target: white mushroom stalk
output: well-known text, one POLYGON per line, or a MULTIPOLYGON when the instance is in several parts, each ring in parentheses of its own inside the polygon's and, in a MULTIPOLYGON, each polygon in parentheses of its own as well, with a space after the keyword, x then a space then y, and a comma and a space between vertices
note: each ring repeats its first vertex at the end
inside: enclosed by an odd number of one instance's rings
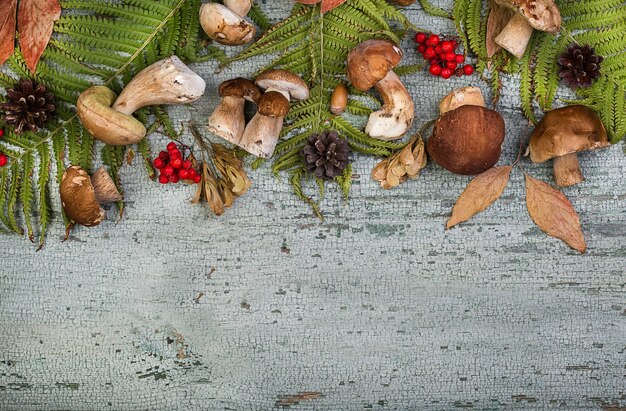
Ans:
POLYGON ((138 73, 124 89, 111 108, 126 114, 131 114, 140 108, 153 105, 172 104, 184 104, 192 102, 198 99, 203 95, 206 85, 205 81, 188 67, 177 57, 177 56, 173 56, 156 62, 138 73))
POLYGON ((495 42, 516 57, 521 58, 524 54, 534 29, 547 32, 554 33, 559 31, 561 23, 561 16, 558 8, 553 0, 529 0, 525 1, 511 0, 494 0, 496 4, 513 10, 515 13, 501 32, 495 37, 495 42))
POLYGON ((234 46, 249 43, 254 38, 256 31, 255 27, 241 15, 224 5, 217 3, 206 3, 201 6, 199 16, 201 26, 207 35, 212 39, 221 44, 234 46))
POLYGON ((409 93, 399 78, 393 71, 389 71, 385 77, 374 86, 382 98, 384 103, 381 109, 371 114, 366 127, 365 132, 372 137, 387 140, 392 140, 402 136, 412 125, 414 118, 414 103, 409 93))
POLYGON ((284 119, 290 108, 289 102, 281 93, 271 91, 264 94, 259 101, 258 107, 258 111, 246 127, 239 145, 248 152, 256 156, 264 158, 268 158, 272 156, 283 126, 284 119))

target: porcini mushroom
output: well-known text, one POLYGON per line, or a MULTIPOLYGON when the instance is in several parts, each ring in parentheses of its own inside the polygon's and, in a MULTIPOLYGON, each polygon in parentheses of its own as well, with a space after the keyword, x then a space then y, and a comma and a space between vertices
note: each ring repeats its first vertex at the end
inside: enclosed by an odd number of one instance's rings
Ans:
POLYGON ((204 93, 206 85, 205 81, 182 62, 176 55, 156 62, 139 72, 125 87, 113 105, 113 109, 130 115, 140 108, 153 105, 172 104, 185 104, 199 99, 204 93))
POLYGON ((260 88, 265 90, 265 94, 259 101, 258 111, 245 129, 239 145, 250 153, 260 157, 271 157, 280 135, 284 119, 289 110, 289 101, 294 100, 303 100, 309 98, 309 89, 307 85, 297 74, 284 70, 268 70, 257 77, 255 84, 260 88))
POLYGON ((610 145, 605 127, 598 115, 586 106, 578 105, 573 105, 549 111, 537 125, 530 139, 529 151, 531 160, 536 163, 544 162, 553 159, 553 169, 555 181, 558 186, 565 187, 577 184, 584 180, 577 155, 578 152, 603 148, 610 145))
POLYGON ((268 91, 260 99, 258 103, 258 111, 246 127, 242 137, 238 145, 250 153, 259 157, 268 158, 272 156, 274 150, 282 129, 284 118, 290 109, 289 100, 282 93, 275 91, 268 91))
POLYGON ((205 81, 191 70, 176 56, 173 56, 156 62, 143 70, 134 77, 118 97, 109 88, 102 86, 93 86, 89 88, 80 95, 77 102, 77 112, 82 124, 97 139, 109 145, 125 145, 137 143, 145 136, 146 130, 142 123, 132 117, 132 113, 140 108, 151 105, 170 104, 182 104, 194 101, 201 97, 205 89, 205 81))
POLYGON ((440 115, 453 110, 464 105, 472 105, 486 107, 483 95, 480 89, 476 87, 468 87, 459 88, 454 90, 442 99, 439 106, 440 115))
POLYGON ((456 174, 467 175, 480 174, 495 165, 500 158, 502 145, 505 133, 505 124, 501 115, 495 111, 480 106, 470 105, 463 105, 440 116, 434 125, 433 132, 427 143, 427 150, 434 161, 442 167, 456 174))
POLYGON ((219 94, 223 98, 209 119, 208 128, 213 133, 234 144, 239 144, 245 128, 245 118, 244 109, 246 100, 256 102, 261 97, 261 93, 258 87, 250 80, 241 77, 220 83, 219 94))
POLYGON ((105 212, 99 205, 121 200, 122 196, 117 189, 110 176, 104 168, 100 168, 91 178, 86 171, 78 166, 69 166, 64 173, 60 186, 60 195, 63 208, 66 214, 73 222, 89 227, 98 225, 105 218, 105 212))
POLYGON ((306 83, 297 75, 289 71, 277 69, 273 69, 264 72, 257 77, 254 83, 266 92, 271 91, 276 91, 282 94, 290 101, 293 100, 303 100, 309 98, 309 89, 306 83))
POLYGON ((203 4, 200 8, 199 17, 202 28, 209 37, 219 43, 225 45, 240 45, 248 43, 254 38, 256 32, 255 27, 242 16, 224 5, 212 2, 203 4))
POLYGON ((400 62, 403 54, 398 46, 388 41, 376 39, 371 39, 358 45, 349 52, 347 63, 347 70, 348 78, 353 86, 359 90, 366 91, 374 87, 382 98, 384 103, 381 109, 371 114, 365 131, 372 137, 384 140, 394 140, 403 136, 412 124, 414 117, 414 103, 406 88, 392 69, 400 62))
MULTIPOLYGON (((504 28, 495 38, 495 42, 502 47, 518 58, 521 58, 524 54, 531 36, 533 29, 551 33, 555 33, 560 30, 561 20, 561 16, 558 8, 553 0, 494 0, 497 5, 511 9, 515 12, 504 28)), ((497 7, 492 3, 492 7, 497 7)))

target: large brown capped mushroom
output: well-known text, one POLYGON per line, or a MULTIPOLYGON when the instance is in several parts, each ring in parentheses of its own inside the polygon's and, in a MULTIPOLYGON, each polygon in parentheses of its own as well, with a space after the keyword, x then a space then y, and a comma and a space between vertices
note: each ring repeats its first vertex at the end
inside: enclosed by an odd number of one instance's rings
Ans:
POLYGON ((414 103, 407 90, 393 70, 402 58, 402 50, 396 45, 386 40, 372 39, 358 45, 350 51, 347 61, 347 70, 348 78, 353 86, 359 90, 366 91, 374 87, 382 98, 384 103, 381 109, 371 114, 365 131, 372 137, 384 140, 394 140, 402 137, 411 126, 414 118, 414 103))
POLYGON ((250 80, 241 77, 235 79, 224 81, 219 88, 219 93, 222 98, 222 100, 209 119, 208 128, 213 133, 234 144, 239 144, 245 128, 245 116, 244 109, 246 100, 256 102, 261 97, 261 93, 258 87, 250 80))
POLYGON ((531 137, 529 148, 530 156, 533 162, 540 163, 553 159, 553 168, 555 181, 558 186, 565 187, 577 184, 584 180, 577 155, 578 152, 604 148, 610 145, 606 130, 600 118, 588 107, 580 105, 574 105, 549 111, 538 124, 531 137))
POLYGON ((492 9, 491 13, 503 15, 504 14, 500 7, 504 7, 516 12, 504 28, 495 39, 495 43, 502 47, 518 58, 521 58, 524 54, 531 36, 533 29, 551 33, 555 33, 560 30, 561 20, 561 16, 558 8, 553 0, 495 0, 491 3, 492 9))
POLYGON ((69 166, 64 173, 60 186, 60 196, 63 208, 68 217, 75 223, 81 224, 89 227, 98 225, 104 219, 105 213, 100 205, 117 201, 123 198, 115 186, 110 176, 104 168, 100 168, 91 178, 86 171, 78 166, 69 166))
POLYGON ((442 115, 435 123, 432 134, 427 143, 427 150, 434 161, 442 167, 456 174, 467 175, 474 175, 482 173, 496 164, 500 157, 505 133, 505 124, 501 115, 495 111, 480 106, 464 105, 442 115))

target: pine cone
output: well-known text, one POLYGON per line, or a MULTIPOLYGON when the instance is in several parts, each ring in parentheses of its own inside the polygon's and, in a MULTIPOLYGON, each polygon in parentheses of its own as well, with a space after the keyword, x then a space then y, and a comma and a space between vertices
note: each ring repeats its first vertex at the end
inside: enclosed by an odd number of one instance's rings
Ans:
POLYGON ((576 44, 569 45, 568 50, 559 57, 558 62, 560 69, 559 76, 564 80, 566 84, 575 89, 579 87, 585 88, 591 86, 594 80, 600 76, 600 70, 603 57, 596 55, 594 48, 588 45, 580 46, 576 44))
POLYGON ((19 134, 26 129, 35 132, 50 118, 50 113, 54 112, 55 108, 53 94, 49 93, 44 85, 38 84, 28 79, 21 79, 16 86, 7 90, 8 102, 0 104, 0 110, 4 111, 4 119, 7 124, 11 124, 15 126, 15 133, 19 134))
POLYGON ((307 170, 312 173, 318 178, 330 180, 340 175, 349 163, 348 154, 349 156, 349 149, 347 141, 339 137, 337 133, 333 131, 325 131, 320 134, 314 134, 310 136, 302 152, 307 170))

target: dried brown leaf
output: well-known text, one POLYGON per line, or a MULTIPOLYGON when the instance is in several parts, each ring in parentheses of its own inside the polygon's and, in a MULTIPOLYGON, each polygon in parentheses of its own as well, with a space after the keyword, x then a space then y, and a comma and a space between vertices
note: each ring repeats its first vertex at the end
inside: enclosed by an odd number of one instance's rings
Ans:
POLYGON ((447 223, 448 229, 462 222, 466 221, 473 216, 485 210, 497 200, 501 195, 509 181, 512 166, 502 166, 492 168, 472 179, 457 201, 453 208, 452 214, 447 223))
POLYGON ((579 217, 571 203, 562 192, 545 183, 526 174, 526 204, 530 215, 534 222, 548 235, 560 239, 566 243, 572 248, 583 254, 586 250, 586 244, 579 217))
POLYGON ((16 18, 17 0, 0 0, 0 64, 4 64, 9 57, 13 54, 14 49, 16 26, 16 18))
POLYGON ((371 177, 376 181, 382 181, 386 178, 387 172, 388 163, 388 159, 385 159, 374 166, 371 173, 371 177))
POLYGON ((294 395, 287 395, 283 396, 276 402, 275 406, 284 406, 295 405, 302 401, 307 401, 316 399, 321 397, 322 393, 318 392, 300 392, 294 395))
POLYGON ((60 18, 61 10, 58 0, 21 0, 19 3, 18 16, 18 29, 20 34, 19 39, 20 48, 27 66, 32 73, 35 73, 38 62, 46 47, 52 34, 54 22, 60 18))
POLYGON ((347 0, 322 0, 322 2, 321 13, 325 13, 337 7, 345 2, 347 0))

